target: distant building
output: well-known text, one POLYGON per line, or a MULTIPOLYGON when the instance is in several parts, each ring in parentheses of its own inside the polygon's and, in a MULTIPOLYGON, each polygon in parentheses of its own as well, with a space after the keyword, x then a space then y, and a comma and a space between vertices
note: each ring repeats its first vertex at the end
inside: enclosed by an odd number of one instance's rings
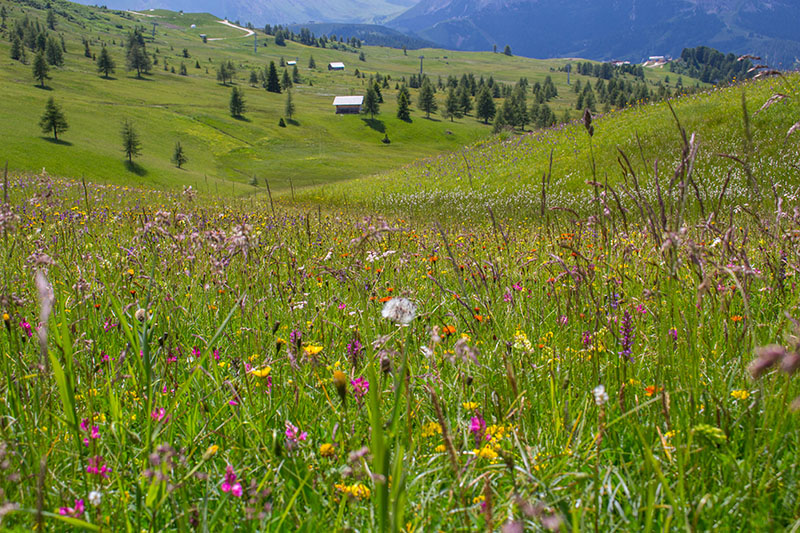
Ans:
POLYGON ((333 105, 336 107, 336 114, 359 114, 361 113, 364 97, 362 96, 339 96, 334 99, 333 105))
POLYGON ((334 70, 345 70, 345 66, 344 63, 340 62, 332 62, 328 64, 328 69, 329 71, 334 70))
POLYGON ((648 61, 653 62, 661 62, 665 61, 665 56, 650 56, 648 59, 648 61))
POLYGON ((290 60, 285 63, 289 66, 293 66, 297 65, 297 61, 293 60, 290 60))

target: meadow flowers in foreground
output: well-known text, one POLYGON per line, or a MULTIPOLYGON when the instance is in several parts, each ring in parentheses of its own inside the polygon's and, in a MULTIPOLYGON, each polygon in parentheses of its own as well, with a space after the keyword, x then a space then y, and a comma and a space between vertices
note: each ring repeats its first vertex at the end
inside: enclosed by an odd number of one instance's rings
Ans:
POLYGON ((590 185, 594 200, 583 211, 548 210, 548 224, 531 224, 504 213, 492 213, 483 224, 436 223, 302 209, 260 202, 250 205, 32 176, 10 176, 2 230, 3 254, 0 419, 0 521, 9 530, 86 528, 96 530, 405 530, 778 530, 796 525, 800 500, 798 368, 798 289, 800 206, 791 195, 739 210, 716 199, 700 206, 694 194, 689 137, 670 174, 685 192, 653 203, 639 195, 630 168, 622 183, 639 214, 616 203, 610 186, 590 185))

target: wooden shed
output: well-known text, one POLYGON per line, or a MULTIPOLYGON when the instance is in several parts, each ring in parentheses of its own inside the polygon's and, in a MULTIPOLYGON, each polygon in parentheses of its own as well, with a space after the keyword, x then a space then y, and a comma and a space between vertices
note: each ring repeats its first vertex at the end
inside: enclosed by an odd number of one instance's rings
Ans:
POLYGON ((336 109, 336 114, 359 114, 361 113, 364 97, 362 96, 340 96, 335 98, 333 104, 336 109))
POLYGON ((341 71, 345 70, 345 66, 344 63, 340 62, 332 62, 328 64, 328 70, 332 70, 341 71))

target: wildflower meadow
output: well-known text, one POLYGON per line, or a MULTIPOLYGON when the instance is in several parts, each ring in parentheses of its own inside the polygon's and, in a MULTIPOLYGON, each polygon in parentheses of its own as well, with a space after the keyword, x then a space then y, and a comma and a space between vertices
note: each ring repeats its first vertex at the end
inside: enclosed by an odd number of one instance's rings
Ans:
MULTIPOLYGON (((748 154, 747 125, 731 134, 746 147, 730 163, 737 171, 736 189, 750 191, 747 205, 714 192, 726 189, 694 168, 703 144, 677 121, 667 126, 680 144, 670 160, 660 166, 631 153, 597 154, 591 144, 602 126, 588 112, 580 126, 586 202, 580 205, 549 203, 537 191, 527 212, 485 210, 478 222, 429 211, 425 217, 260 197, 228 199, 55 178, 46 173, 6 175, 0 222, 2 244, 0 434, 0 521, 7 531, 594 531, 774 531, 800 528, 800 378, 800 317, 797 275, 800 258, 800 205, 792 187, 776 190, 748 154)), ((796 136, 785 123, 773 140, 795 153, 781 175, 797 178, 796 136)))

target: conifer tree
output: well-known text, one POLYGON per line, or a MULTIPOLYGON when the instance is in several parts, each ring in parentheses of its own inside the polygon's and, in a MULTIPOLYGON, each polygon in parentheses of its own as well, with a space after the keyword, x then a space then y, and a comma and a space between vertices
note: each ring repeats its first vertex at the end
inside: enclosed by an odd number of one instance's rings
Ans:
POLYGON ((366 93, 364 100, 363 109, 363 113, 369 113, 371 118, 374 118, 374 115, 379 113, 380 107, 379 101, 373 85, 368 87, 366 93))
POLYGON ((488 86, 484 86, 478 94, 476 104, 476 115, 478 119, 483 119, 485 124, 488 124, 488 121, 493 119, 496 114, 496 108, 491 94, 490 94, 488 86))
POLYGON ((180 142, 181 141, 177 141, 175 145, 172 157, 172 162, 177 166, 180 170, 184 164, 188 162, 188 158, 187 158, 180 142))
POLYGON ((459 90, 458 95, 458 102, 460 110, 463 115, 468 115, 472 108, 473 107, 471 98, 470 91, 466 86, 462 86, 459 90))
POLYGON ((121 132, 123 147, 123 152, 131 165, 133 157, 138 157, 141 152, 141 144, 137 133, 133 125, 126 119, 123 123, 121 132))
POLYGON ((296 64, 293 66, 292 75, 292 80, 293 84, 297 84, 301 83, 301 80, 298 68, 296 64))
POLYGON ((254 87, 258 84, 259 81, 258 76, 255 70, 251 70, 249 81, 250 85, 254 87))
POLYGON ((292 81, 287 69, 284 69, 282 77, 281 86, 282 90, 287 90, 291 88, 293 85, 292 81))
POLYGON ((109 52, 106 47, 102 47, 100 55, 97 60, 97 69, 99 73, 102 73, 104 78, 108 79, 111 73, 114 73, 116 65, 109 52))
POLYGON ((291 90, 287 90, 287 97, 285 105, 284 113, 288 120, 292 120, 293 116, 295 112, 295 106, 293 102, 291 90))
POLYGON ((430 118, 431 112, 435 112, 438 108, 433 87, 428 78, 425 79, 420 89, 418 100, 418 105, 420 109, 426 112, 426 118, 430 118))
POLYGON ((19 61, 22 56, 22 43, 15 33, 12 43, 10 51, 10 55, 11 59, 19 61))
POLYGON ((281 92, 281 88, 280 83, 278 77, 277 70, 274 61, 271 61, 269 67, 267 76, 266 89, 268 92, 279 93, 281 92))
POLYGON ((50 65, 57 66, 63 66, 64 62, 62 49, 56 40, 52 38, 48 38, 46 44, 46 57, 47 61, 50 65))
POLYGON ((312 55, 309 60, 308 67, 310 69, 316 69, 316 64, 314 59, 312 55))
POLYGON ((407 87, 404 84, 400 89, 398 93, 397 101, 398 105, 397 110, 397 118, 398 118, 404 121, 410 121, 410 95, 407 87))
POLYGON ((39 51, 36 55, 34 59, 33 66, 33 74, 34 78, 40 82, 41 88, 45 88, 45 80, 49 78, 49 67, 46 60, 43 52, 39 51))
POLYGON ((147 53, 143 38, 140 32, 137 30, 128 36, 126 58, 128 70, 137 71, 137 78, 141 78, 142 73, 149 73, 152 66, 151 60, 147 53))
POLYGON ((237 87, 233 87, 229 104, 229 107, 231 115, 236 118, 241 118, 245 110, 245 104, 243 92, 237 87))
POLYGON ((67 131, 69 126, 60 108, 55 102, 53 97, 50 97, 46 105, 45 111, 40 120, 39 124, 43 133, 52 133, 56 142, 58 139, 58 134, 67 131))
POLYGON ((456 118, 460 118, 463 116, 459 102, 458 96, 456 94, 455 89, 451 86, 448 91, 448 93, 445 102, 445 115, 450 118, 451 122, 456 118))

